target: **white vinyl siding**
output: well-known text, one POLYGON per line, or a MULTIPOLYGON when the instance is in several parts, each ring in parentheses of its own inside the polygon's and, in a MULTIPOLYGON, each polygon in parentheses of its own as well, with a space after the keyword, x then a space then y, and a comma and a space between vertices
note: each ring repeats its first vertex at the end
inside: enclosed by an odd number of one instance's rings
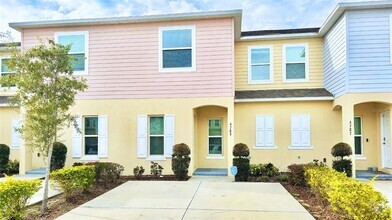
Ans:
POLYGON ((273 50, 272 46, 253 46, 248 48, 248 84, 265 83, 273 83, 273 50))
POLYGON ((307 42, 302 44, 284 44, 283 47, 283 68, 282 66, 283 72, 283 82, 309 82, 309 51, 307 42))
POLYGON ((19 149, 20 145, 21 135, 19 131, 16 129, 20 129, 21 127, 21 120, 19 119, 12 119, 11 132, 11 149, 19 149))
POLYGON ((174 26, 172 27, 159 27, 159 71, 162 72, 196 71, 196 59, 195 26, 174 26))
POLYGON ((256 143, 255 148, 266 149, 276 148, 274 142, 274 116, 272 115, 257 115, 256 118, 256 143))
POLYGON ((310 141, 310 115, 306 114, 294 114, 292 115, 291 116, 291 144, 290 149, 311 149, 312 147, 310 141))

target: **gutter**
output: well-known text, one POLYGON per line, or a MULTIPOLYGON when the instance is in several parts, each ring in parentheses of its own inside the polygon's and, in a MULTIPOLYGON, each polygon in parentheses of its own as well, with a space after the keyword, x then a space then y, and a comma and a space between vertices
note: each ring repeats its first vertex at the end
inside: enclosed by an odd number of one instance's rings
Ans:
POLYGON ((274 102, 293 101, 330 101, 334 100, 334 97, 327 97, 323 96, 325 97, 299 97, 281 98, 264 98, 246 99, 235 99, 234 102, 237 103, 257 102, 274 102))

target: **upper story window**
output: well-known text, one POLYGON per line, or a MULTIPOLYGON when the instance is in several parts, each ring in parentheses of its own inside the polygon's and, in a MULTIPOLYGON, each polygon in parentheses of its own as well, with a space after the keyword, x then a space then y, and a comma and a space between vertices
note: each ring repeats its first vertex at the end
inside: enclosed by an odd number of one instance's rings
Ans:
POLYGON ((181 26, 179 27, 161 27, 159 32, 160 44, 159 58, 160 68, 159 66, 161 72, 184 71, 194 71, 196 66, 195 61, 195 26, 181 26))
POLYGON ((58 43, 64 45, 71 45, 71 50, 70 48, 69 54, 77 60, 72 61, 72 67, 75 75, 80 75, 89 73, 88 72, 88 40, 89 36, 87 31, 81 31, 79 32, 59 32, 55 34, 55 39, 57 44, 58 43))
POLYGON ((283 45, 283 82, 307 82, 309 78, 308 45, 306 44, 292 44, 288 45, 283 45))
MULTIPOLYGON (((13 71, 8 67, 8 63, 10 59, 9 57, 2 57, 4 58, 0 58, 0 63, 1 67, 0 72, 0 76, 4 76, 15 73, 15 71, 13 71)), ((15 88, 15 85, 11 85, 8 87, 14 88, 15 88)), ((7 87, 9 86, 7 85, 1 85, 1 87, 7 87)))
POLYGON ((260 47, 249 47, 248 50, 248 81, 250 84, 253 83, 269 83, 273 82, 272 74, 273 70, 272 65, 272 46, 264 46, 260 47))

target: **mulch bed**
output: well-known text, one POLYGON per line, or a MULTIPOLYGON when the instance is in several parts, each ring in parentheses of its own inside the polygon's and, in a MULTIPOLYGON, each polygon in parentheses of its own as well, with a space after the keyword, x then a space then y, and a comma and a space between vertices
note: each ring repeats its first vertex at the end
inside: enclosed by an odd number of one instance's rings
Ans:
POLYGON ((294 186, 290 184, 286 183, 282 183, 282 184, 289 193, 299 202, 300 202, 303 207, 312 214, 315 219, 332 220, 339 220, 343 218, 333 211, 331 207, 327 201, 322 201, 316 197, 314 193, 311 192, 310 188, 306 187, 294 186))

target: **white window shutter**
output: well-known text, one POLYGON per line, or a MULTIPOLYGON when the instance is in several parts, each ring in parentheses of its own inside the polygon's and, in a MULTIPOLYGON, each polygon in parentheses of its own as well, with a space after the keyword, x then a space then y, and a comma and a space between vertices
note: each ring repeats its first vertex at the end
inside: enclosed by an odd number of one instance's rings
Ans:
POLYGON ((137 129, 138 133, 137 146, 137 154, 138 158, 146 158, 147 156, 147 128, 148 124, 147 119, 147 115, 138 115, 138 120, 137 124, 138 128, 137 129))
POLYGON ((301 116, 299 115, 292 115, 291 118, 291 146, 301 146, 300 135, 300 124, 301 116))
POLYGON ((174 119, 174 115, 165 115, 164 118, 164 153, 165 157, 171 157, 173 153, 174 139, 174 123, 175 123, 174 119))
MULTIPOLYGON (((78 132, 76 128, 74 127, 73 126, 72 137, 72 157, 76 158, 80 158, 82 155, 82 134, 78 132)), ((79 115, 75 120, 77 126, 81 131, 82 129, 82 119, 79 115)))
POLYGON ((15 129, 17 129, 21 128, 21 120, 19 119, 12 119, 12 123, 11 140, 11 148, 19 148, 20 146, 20 142, 21 136, 20 132, 15 129))
POLYGON ((105 115, 100 115, 98 118, 98 156, 101 157, 108 157, 108 117, 105 115))
POLYGON ((301 146, 311 146, 310 143, 310 115, 301 115, 301 119, 300 126, 301 124, 300 133, 301 146))
POLYGON ((263 116, 258 115, 257 117, 256 115, 256 146, 265 146, 265 117, 263 116))
POLYGON ((272 115, 266 115, 265 118, 265 145, 270 147, 274 146, 274 116, 272 115))

